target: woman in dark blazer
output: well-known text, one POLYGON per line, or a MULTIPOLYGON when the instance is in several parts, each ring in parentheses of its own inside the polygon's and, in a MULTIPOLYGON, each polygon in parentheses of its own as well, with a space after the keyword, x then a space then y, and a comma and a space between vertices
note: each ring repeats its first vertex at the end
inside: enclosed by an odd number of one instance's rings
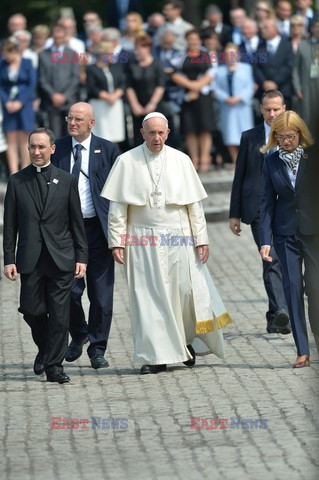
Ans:
POLYGON ((30 163, 27 146, 29 133, 33 130, 35 123, 35 114, 33 108, 33 101, 36 96, 36 71, 32 65, 31 60, 22 58, 21 54, 15 41, 10 38, 3 42, 2 48, 3 58, 0 63, 0 97, 3 107, 3 130, 6 136, 8 145, 7 156, 10 174, 16 173, 19 169, 19 158, 21 161, 21 168, 25 167, 30 163))
POLYGON ((297 358, 293 368, 302 368, 310 365, 310 360, 304 302, 304 291, 308 297, 308 312, 311 329, 315 337, 317 348, 319 348, 319 233, 318 206, 318 152, 315 147, 309 130, 302 119, 294 111, 287 111, 282 113, 277 117, 272 125, 268 142, 260 151, 265 154, 270 148, 278 147, 276 151, 265 158, 262 181, 263 182, 260 225, 261 256, 263 260, 271 262, 270 251, 272 236, 274 245, 282 267, 283 284, 291 322, 293 334, 297 350, 297 358))

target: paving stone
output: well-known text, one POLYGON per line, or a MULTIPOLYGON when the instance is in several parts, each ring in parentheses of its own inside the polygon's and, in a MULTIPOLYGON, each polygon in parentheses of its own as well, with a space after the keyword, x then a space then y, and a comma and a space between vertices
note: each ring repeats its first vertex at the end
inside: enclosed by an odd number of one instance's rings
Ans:
POLYGON ((35 377, 32 368, 36 352, 28 328, 17 311, 19 295, 19 281, 12 283, 3 278, 0 283, 0 348, 2 383, 0 389, 0 410, 2 454, 0 458, 0 469, 5 480, 86 480, 94 475, 95 480, 177 480, 182 479, 251 480, 314 480, 318 478, 319 466, 318 454, 319 440, 318 423, 319 362, 313 339, 310 333, 312 363, 310 368, 295 371, 290 367, 295 358, 295 348, 291 335, 270 335, 265 332, 267 302, 261 279, 261 263, 248 227, 244 227, 240 238, 233 236, 226 222, 209 223, 211 254, 208 264, 225 303, 236 322, 225 329, 226 359, 210 356, 198 357, 196 366, 192 370, 178 364, 157 375, 140 376, 132 361, 133 348, 126 283, 122 268, 116 268, 116 285, 113 322, 107 355, 111 367, 94 372, 85 353, 74 363, 66 364, 65 368, 71 379, 71 385, 48 384, 43 377, 35 377), (51 429, 51 417, 89 419, 88 429, 51 429), (227 429, 191 429, 191 416, 209 419, 228 419, 227 429), (91 417, 106 419, 127 419, 127 428, 122 430, 109 428, 92 429, 91 417), (242 419, 265 420, 268 428, 232 428, 237 417, 242 419))

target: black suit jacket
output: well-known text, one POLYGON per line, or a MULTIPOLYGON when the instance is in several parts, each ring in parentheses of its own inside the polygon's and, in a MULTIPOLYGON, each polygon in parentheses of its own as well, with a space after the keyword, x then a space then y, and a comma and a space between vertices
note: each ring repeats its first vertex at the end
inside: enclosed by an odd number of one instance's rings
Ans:
MULTIPOLYGON (((105 75, 102 69, 94 64, 87 67, 87 91, 88 99, 98 99, 101 90, 109 91, 109 86, 105 75)), ((113 78, 114 90, 119 88, 125 90, 125 75, 123 66, 119 63, 109 64, 109 71, 113 78)))
POLYGON ((256 51, 259 55, 262 58, 266 57, 266 61, 253 64, 253 67, 255 80, 259 87, 257 94, 260 98, 264 90, 262 86, 265 80, 271 80, 275 82, 285 98, 289 98, 293 95, 292 78, 292 73, 294 57, 291 43, 286 37, 282 37, 275 54, 270 58, 266 49, 266 43, 259 45, 256 51))
POLYGON ((36 181, 34 167, 31 165, 10 177, 5 198, 4 209, 4 230, 3 235, 4 257, 4 265, 13 264, 17 265, 18 272, 24 274, 29 273, 34 269, 39 257, 44 243, 58 268, 62 271, 73 271, 75 267, 75 262, 87 263, 88 259, 87 245, 78 191, 77 180, 73 176, 53 167, 51 171, 51 182, 48 188, 48 194, 43 211, 39 204, 36 193, 36 181), (16 249, 17 235, 18 239, 17 253, 16 249))
MULTIPOLYGON (((108 211, 109 209, 109 201, 100 195, 109 173, 116 159, 120 154, 119 148, 111 142, 96 136, 92 134, 89 157, 89 179, 94 206, 95 210, 100 222, 106 240, 107 242, 108 211)), ((72 148, 72 136, 66 136, 56 141, 56 149, 54 154, 51 159, 52 163, 66 172, 70 172, 70 164, 72 148)))
POLYGON ((239 148, 234 179, 232 187, 230 206, 230 218, 240 218, 244 223, 249 224, 259 215, 261 197, 262 175, 262 171, 264 159, 264 155, 260 153, 259 149, 265 144, 265 134, 264 125, 260 124, 252 129, 243 132, 239 148))
POLYGON ((218 34, 219 38, 219 41, 222 47, 224 47, 227 43, 232 42, 232 29, 229 25, 223 24, 221 32, 218 34))
POLYGON ((239 46, 239 50, 242 56, 241 58, 241 62, 246 63, 256 63, 259 59, 259 55, 257 55, 258 50, 259 48, 260 51, 261 47, 265 46, 265 41, 261 38, 259 38, 259 40, 258 45, 255 53, 249 54, 249 52, 247 52, 245 41, 243 40, 239 46))
POLYGON ((297 229, 304 235, 314 235, 319 234, 319 223, 318 206, 319 202, 318 185, 318 153, 314 147, 306 149, 303 157, 300 160, 296 180, 295 188, 293 188, 289 178, 286 165, 279 157, 279 153, 275 152, 265 158, 262 180, 262 196, 260 220, 260 237, 261 245, 271 245, 272 235, 292 235, 296 233, 297 229))

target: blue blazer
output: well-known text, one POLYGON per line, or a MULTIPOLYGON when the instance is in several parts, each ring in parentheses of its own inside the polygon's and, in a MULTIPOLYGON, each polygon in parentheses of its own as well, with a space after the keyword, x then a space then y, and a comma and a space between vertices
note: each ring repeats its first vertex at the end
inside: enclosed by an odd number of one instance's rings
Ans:
POLYGON ((31 60, 22 58, 21 62, 18 76, 16 81, 12 82, 9 78, 8 71, 9 73, 9 65, 7 61, 3 59, 0 64, 0 97, 3 104, 7 103, 9 100, 9 96, 11 88, 16 85, 19 90, 17 96, 12 100, 18 100, 24 105, 27 103, 32 103, 35 97, 36 81, 36 71, 33 66, 31 60))
POLYGON ((272 245, 272 235, 282 235, 287 236, 295 234, 297 229, 304 235, 314 235, 319 233, 318 208, 318 187, 317 183, 318 173, 318 158, 313 147, 306 150, 300 161, 294 190, 289 178, 286 165, 279 157, 279 153, 276 152, 266 157, 264 163, 262 181, 262 194, 260 218, 260 239, 261 245, 272 245))
MULTIPOLYGON (((239 62, 233 76, 232 84, 233 96, 239 96, 241 99, 243 104, 247 106, 252 105, 254 93, 254 88, 253 71, 251 65, 239 62)), ((220 64, 217 69, 215 77, 215 83, 214 94, 217 101, 223 104, 229 95, 228 72, 227 64, 220 64)))
MULTIPOLYGON (((106 241, 107 241, 108 216, 109 204, 108 200, 100 196, 103 187, 106 181, 108 175, 116 159, 120 154, 119 148, 114 144, 106 140, 92 134, 89 156, 89 181, 95 210, 100 222, 106 241)), ((51 158, 52 164, 60 168, 65 171, 70 172, 70 163, 72 148, 72 136, 67 136, 60 139, 56 140, 56 148, 55 152, 51 158)))
POLYGON ((14 82, 9 79, 9 65, 7 61, 3 59, 0 63, 0 100, 3 105, 3 130, 7 132, 7 126, 11 126, 8 130, 13 130, 12 126, 14 124, 12 117, 18 117, 20 120, 19 125, 20 123, 19 129, 30 131, 34 128, 34 122, 35 116, 32 103, 36 95, 36 86, 37 80, 36 75, 36 71, 33 66, 31 60, 22 58, 17 79, 14 82), (15 97, 10 100, 19 100, 23 105, 21 109, 14 114, 9 114, 4 106, 10 99, 9 99, 11 88, 15 86, 18 88, 18 92, 15 97))

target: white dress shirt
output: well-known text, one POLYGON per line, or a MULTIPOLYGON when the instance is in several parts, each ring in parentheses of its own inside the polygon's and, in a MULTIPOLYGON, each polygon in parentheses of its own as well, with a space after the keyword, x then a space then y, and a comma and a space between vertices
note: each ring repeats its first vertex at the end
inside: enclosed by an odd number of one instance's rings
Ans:
POLYGON ((296 171, 295 176, 292 171, 284 161, 286 167, 290 182, 294 190, 295 189, 296 179, 296 177, 298 172, 299 164, 298 164, 296 168, 296 171))
MULTIPOLYGON (((96 213, 91 192, 89 180, 89 155, 91 140, 91 135, 80 144, 84 147, 81 151, 82 159, 78 185, 79 189, 79 193, 83 218, 91 218, 97 215, 96 213)), ((70 174, 75 163, 74 156, 75 146, 79 143, 72 137, 72 150, 70 164, 70 174)))
MULTIPOLYGON (((86 50, 85 43, 81 40, 75 37, 71 37, 69 42, 68 47, 79 54, 82 53, 84 53, 86 50)), ((49 48, 52 47, 53 43, 53 38, 51 37, 49 37, 46 42, 45 44, 45 48, 49 48)))
POLYGON ((273 56, 276 52, 278 47, 281 40, 281 36, 279 35, 277 35, 277 36, 270 40, 267 40, 266 45, 267 43, 267 52, 273 54, 273 56))
POLYGON ((254 35, 251 39, 244 39, 244 41, 247 53, 250 54, 254 53, 257 49, 259 44, 259 39, 258 35, 254 35))
POLYGON ((269 139, 269 136, 271 127, 264 121, 265 137, 265 143, 267 143, 269 139))
POLYGON ((284 19, 286 20, 279 21, 279 28, 281 35, 291 36, 290 35, 290 19, 284 19))

